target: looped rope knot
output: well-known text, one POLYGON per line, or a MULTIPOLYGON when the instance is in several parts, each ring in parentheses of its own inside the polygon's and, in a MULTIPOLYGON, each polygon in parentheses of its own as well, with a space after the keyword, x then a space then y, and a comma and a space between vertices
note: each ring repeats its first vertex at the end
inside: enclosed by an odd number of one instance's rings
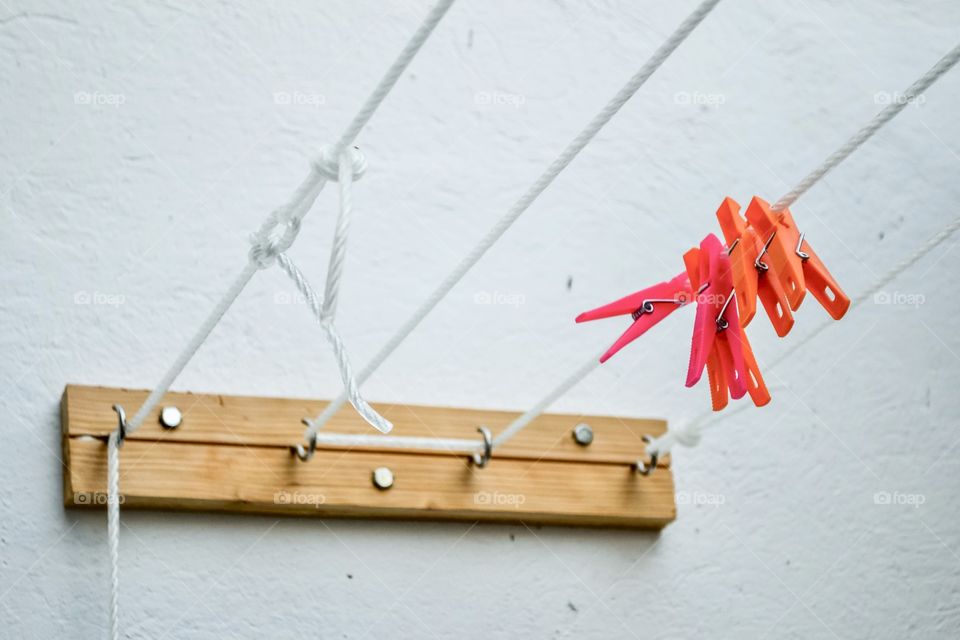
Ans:
POLYGON ((320 153, 311 163, 314 170, 329 180, 336 182, 339 178, 339 170, 341 158, 346 154, 349 154, 352 170, 352 177, 354 181, 359 180, 365 172, 367 167, 367 162, 365 156, 356 146, 347 148, 339 157, 333 156, 333 147, 323 147, 320 153))
POLYGON ((690 448, 697 446, 701 440, 702 436, 702 431, 698 425, 688 424, 680 428, 673 431, 674 438, 677 443, 683 446, 690 448))
POLYGON ((651 439, 646 448, 647 453, 653 455, 662 455, 670 452, 675 444, 679 444, 685 447, 690 448, 696 447, 700 442, 702 435, 702 430, 699 424, 692 422, 669 430, 660 437, 651 439))
POLYGON ((279 210, 273 213, 259 230, 251 236, 251 248, 249 254, 250 260, 256 263, 260 269, 264 269, 272 265, 278 256, 291 247, 300 230, 300 219, 296 217, 284 218, 279 210))

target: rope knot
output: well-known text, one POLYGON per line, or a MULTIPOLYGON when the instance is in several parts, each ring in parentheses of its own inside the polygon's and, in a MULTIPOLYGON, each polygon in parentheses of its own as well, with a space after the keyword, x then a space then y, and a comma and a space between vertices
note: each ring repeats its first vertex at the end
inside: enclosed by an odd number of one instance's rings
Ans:
POLYGON ((339 180, 340 163, 346 159, 351 163, 353 181, 359 180, 365 172, 367 167, 367 160, 358 147, 353 146, 345 150, 337 157, 333 155, 334 151, 332 147, 323 147, 320 153, 312 162, 313 169, 327 179, 335 182, 339 180))
POLYGON ((278 255, 286 251, 292 245, 300 230, 300 219, 296 217, 287 217, 283 215, 283 210, 276 210, 271 214, 258 231, 251 236, 251 248, 249 254, 249 259, 257 264, 260 269, 264 269, 272 265, 278 255))
POLYGON ((678 429, 674 430, 674 438, 677 443, 689 448, 697 446, 701 440, 702 432, 698 425, 691 424, 687 424, 678 429))

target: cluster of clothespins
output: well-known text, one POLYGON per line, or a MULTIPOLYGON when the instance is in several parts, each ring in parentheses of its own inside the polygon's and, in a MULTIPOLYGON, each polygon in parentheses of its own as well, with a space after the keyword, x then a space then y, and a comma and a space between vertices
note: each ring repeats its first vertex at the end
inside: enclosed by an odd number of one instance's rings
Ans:
POLYGON ((579 315, 575 320, 579 322, 630 314, 634 322, 600 359, 602 363, 679 308, 691 302, 697 303, 686 386, 693 387, 707 368, 713 409, 718 412, 727 405, 729 398, 738 399, 748 394, 757 406, 768 404, 770 397, 744 329, 755 316, 758 297, 778 336, 787 336, 794 323, 793 314, 809 291, 834 319, 841 319, 851 304, 797 227, 789 210, 774 212, 765 200, 754 196, 742 218, 739 204, 728 196, 716 212, 727 247, 713 234, 707 235, 698 246, 684 253, 685 270, 669 281, 660 283, 579 315), (735 297, 737 305, 730 304, 735 297))

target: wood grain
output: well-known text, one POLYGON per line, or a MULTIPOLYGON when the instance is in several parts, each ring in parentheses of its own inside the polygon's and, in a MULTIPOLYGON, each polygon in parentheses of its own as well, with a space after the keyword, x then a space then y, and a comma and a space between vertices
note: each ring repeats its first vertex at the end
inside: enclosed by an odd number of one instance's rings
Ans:
MULTIPOLYGON (((472 520, 550 524, 661 528, 675 518, 673 478, 668 467, 660 467, 649 477, 637 476, 628 465, 643 452, 642 434, 656 435, 665 431, 664 421, 588 416, 545 414, 498 452, 486 468, 476 469, 463 454, 369 449, 321 449, 309 463, 298 462, 288 450, 303 437, 300 418, 318 413, 326 403, 319 401, 196 394, 168 394, 165 403, 177 405, 184 413, 184 423, 176 430, 162 429, 155 415, 127 439, 121 453, 121 490, 125 507, 285 514, 302 516, 472 520), (395 486, 385 492, 374 487, 371 477, 374 468, 387 465, 396 476, 395 486), (596 434, 594 444, 581 448, 569 433, 578 422, 589 422, 596 434)), ((147 395, 145 391, 69 385, 63 395, 64 499, 68 507, 105 507, 106 447, 101 438, 117 426, 112 404, 121 403, 131 414, 147 395)), ((518 414, 512 412, 381 404, 377 407, 395 423, 395 435, 475 437, 477 424, 486 424, 496 432, 518 414)), ((346 408, 330 422, 329 431, 370 434, 370 428, 346 408)))

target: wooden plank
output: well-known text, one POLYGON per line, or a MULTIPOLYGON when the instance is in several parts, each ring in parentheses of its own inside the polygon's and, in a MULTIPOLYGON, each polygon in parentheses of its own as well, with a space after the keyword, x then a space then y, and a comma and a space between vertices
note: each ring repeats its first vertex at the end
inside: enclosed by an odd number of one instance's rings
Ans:
MULTIPOLYGON (((675 518, 673 478, 668 467, 660 467, 648 477, 638 476, 628 465, 643 451, 639 436, 664 432, 663 421, 590 416, 546 415, 531 424, 514 442, 498 450, 487 467, 479 469, 463 455, 391 450, 319 450, 313 460, 303 464, 290 454, 289 446, 302 438, 301 417, 316 414, 326 404, 319 401, 171 393, 165 403, 177 405, 184 413, 183 425, 173 431, 161 428, 154 415, 125 442, 121 455, 121 489, 124 507, 282 514, 303 516, 465 520, 649 528, 661 528, 675 518), (597 436, 587 448, 575 444, 569 431, 581 421, 591 424, 597 436), (394 487, 379 491, 371 482, 374 468, 388 466, 395 475, 394 487)), ((117 426, 111 404, 120 403, 132 414, 147 392, 71 385, 65 390, 62 405, 64 462, 64 500, 67 507, 105 507, 106 447, 101 438, 117 426)), ((508 412, 380 404, 394 422, 397 435, 475 438, 477 424, 487 424, 496 432, 518 414, 508 412)), ((328 429, 345 433, 370 433, 370 428, 350 412, 340 412, 328 429)))
MULTIPOLYGON (((177 406, 184 415, 182 426, 175 430, 164 429, 159 423, 159 407, 146 419, 142 427, 131 435, 131 439, 290 447, 303 441, 302 417, 315 417, 329 403, 317 400, 182 393, 168 393, 164 403, 177 406)), ((665 420, 559 414, 543 414, 496 452, 497 457, 632 463, 645 452, 644 435, 657 436, 666 431, 665 420), (594 443, 587 447, 578 446, 572 437, 572 430, 580 422, 587 422, 595 433, 594 443)), ((476 426, 486 425, 496 434, 518 416, 519 412, 376 403, 376 408, 396 425, 390 435, 480 439, 476 426)), ((114 403, 123 405, 130 417, 147 396, 148 391, 76 385, 67 385, 63 399, 70 419, 65 421, 70 436, 88 435, 105 436, 116 427, 116 415, 111 407, 114 403)), ((323 430, 336 433, 373 434, 373 430, 347 403, 333 418, 323 430)), ((668 455, 659 464, 669 467, 668 455)), ((344 448, 331 445, 321 445, 329 449, 344 448)))
MULTIPOLYGON (((356 451, 319 454, 306 465, 279 448, 187 443, 127 441, 121 452, 121 488, 123 507, 229 511, 327 517, 358 517, 503 521, 553 524, 661 528, 675 518, 673 481, 668 469, 659 469, 647 477, 640 477, 624 465, 584 464, 556 461, 494 460, 483 470, 452 456, 356 451), (395 475, 395 485, 386 491, 375 488, 370 478, 374 468, 387 465, 395 475)), ((70 470, 65 501, 68 506, 104 507, 106 485, 106 446, 93 438, 69 438, 70 470)))

